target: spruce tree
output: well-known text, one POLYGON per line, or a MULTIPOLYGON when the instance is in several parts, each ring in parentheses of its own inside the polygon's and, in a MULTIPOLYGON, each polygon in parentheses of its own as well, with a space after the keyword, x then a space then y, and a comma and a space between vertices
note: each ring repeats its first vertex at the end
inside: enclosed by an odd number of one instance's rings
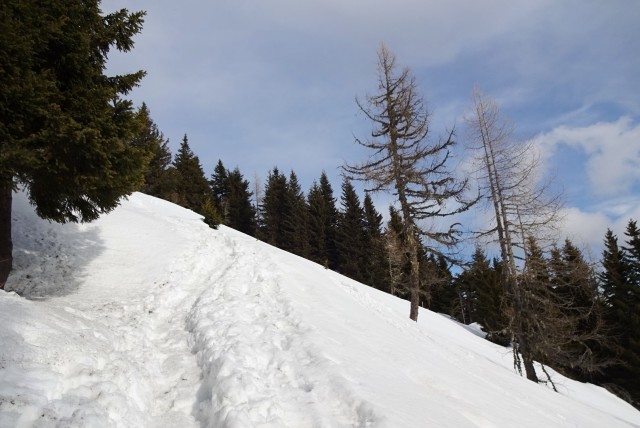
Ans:
POLYGON ((619 337, 621 349, 620 357, 624 365, 619 383, 630 395, 633 404, 640 409, 640 385, 638 381, 640 377, 640 231, 635 220, 630 220, 625 230, 626 244, 622 248, 624 268, 626 272, 626 281, 622 283, 623 287, 617 293, 614 306, 615 320, 618 324, 619 337))
POLYGON ((542 364, 546 364, 572 375, 594 371, 598 362, 593 349, 601 343, 595 309, 594 287, 589 269, 576 247, 567 240, 559 258, 557 250, 551 260, 547 259, 534 238, 529 237, 526 242, 526 265, 519 283, 523 290, 521 305, 510 326, 512 331, 516 332, 516 345, 520 345, 520 340, 526 340, 530 354, 522 354, 524 364, 530 364, 534 359, 542 364))
POLYGON ((260 239, 279 248, 286 249, 288 244, 285 241, 285 220, 290 212, 289 201, 287 197, 287 178, 275 167, 269 174, 266 183, 261 207, 262 217, 261 234, 260 239))
POLYGON ((382 229, 383 219, 382 215, 377 211, 369 194, 366 192, 363 204, 364 214, 364 220, 365 238, 364 242, 366 250, 364 256, 365 283, 375 288, 386 291, 388 287, 386 263, 386 257, 385 242, 382 229))
POLYGON ((131 143, 134 147, 138 147, 146 150, 150 152, 150 160, 144 176, 144 183, 140 191, 149 195, 169 200, 175 189, 174 174, 171 167, 172 155, 168 146, 168 142, 162 133, 152 119, 147 105, 143 103, 136 115, 137 128, 133 139, 131 143))
POLYGON ((326 238, 326 228, 328 212, 320 187, 315 181, 307 194, 308 219, 309 259, 328 268, 328 258, 326 238))
POLYGON ((322 172, 320 177, 319 184, 314 182, 308 194, 308 207, 309 219, 308 223, 309 229, 309 240, 310 260, 314 261, 332 270, 336 270, 338 266, 338 259, 336 241, 337 218, 338 214, 333 195, 333 190, 325 172, 322 172))
POLYGON ((622 251, 619 247, 617 238, 609 228, 606 233, 604 242, 605 248, 603 252, 602 263, 603 270, 598 275, 606 312, 606 316, 611 324, 616 324, 616 320, 623 319, 628 310, 625 297, 628 278, 628 269, 625 258, 622 251))
POLYGON ((391 205, 389 208, 389 218, 385 233, 386 262, 387 272, 387 287, 389 294, 403 298, 407 297, 406 288, 407 290, 407 278, 409 267, 409 259, 404 247, 405 235, 401 214, 391 205))
POLYGON ((598 296, 596 277, 591 267, 585 260, 580 250, 567 238, 561 250, 556 249, 552 250, 550 262, 554 295, 563 317, 571 322, 573 339, 569 339, 561 351, 565 358, 556 358, 557 362, 556 368, 562 371, 567 375, 582 380, 591 380, 593 374, 609 363, 601 352, 605 345, 603 331, 601 327, 601 308, 598 296))
POLYGON ((176 202, 180 205, 192 210, 205 216, 205 222, 213 227, 220 223, 221 217, 215 206, 209 185, 204 173, 198 157, 192 151, 189 145, 187 135, 185 134, 174 160, 173 165, 175 169, 176 179, 176 202))
POLYGON ((424 270, 422 275, 424 292, 427 298, 429 309, 435 312, 443 313, 451 316, 463 323, 468 324, 472 321, 472 315, 475 311, 474 309, 473 284, 465 284, 453 279, 449 266, 445 258, 440 255, 429 254, 421 264, 424 270))
POLYGON ((503 281, 502 266, 500 261, 494 258, 491 265, 490 265, 481 249, 477 248, 472 264, 473 273, 472 277, 475 283, 477 293, 476 314, 478 321, 482 326, 482 330, 487 333, 487 339, 495 343, 505 346, 511 343, 511 334, 509 328, 509 323, 508 314, 510 310, 509 306, 510 302, 507 298, 503 281))
POLYGON ((223 218, 227 219, 227 202, 230 192, 229 173, 220 159, 218 161, 211 176, 211 180, 209 182, 213 196, 214 202, 218 210, 223 218))
POLYGON ((228 195, 226 201, 226 211, 225 225, 244 233, 254 236, 256 231, 255 218, 255 210, 251 202, 252 192, 249 191, 249 182, 245 180, 238 167, 227 173, 228 195))
POLYGON ((359 282, 365 282, 366 278, 365 273, 365 254, 367 250, 365 241, 366 237, 365 224, 365 214, 360 202, 359 198, 351 182, 345 177, 342 184, 341 205, 342 209, 338 217, 337 238, 337 246, 339 258, 339 272, 359 282))
POLYGON ((284 228, 283 245, 286 250, 302 257, 308 257, 310 252, 309 246, 308 227, 308 209, 305 196, 299 184, 297 176, 294 171, 291 171, 286 188, 286 205, 288 208, 284 220, 284 228))
POLYGON ((135 131, 135 118, 131 102, 122 98, 136 86, 144 75, 143 71, 116 76, 104 75, 109 52, 113 49, 128 53, 133 47, 133 38, 142 28, 144 12, 130 13, 125 9, 103 16, 99 7, 99 1, 55 0, 44 2, 29 0, 3 0, 0 4, 0 143, 0 289, 4 287, 12 262, 11 217, 12 191, 22 185, 40 217, 59 222, 81 222, 93 220, 116 207, 122 197, 140 188, 149 153, 130 144, 135 131))

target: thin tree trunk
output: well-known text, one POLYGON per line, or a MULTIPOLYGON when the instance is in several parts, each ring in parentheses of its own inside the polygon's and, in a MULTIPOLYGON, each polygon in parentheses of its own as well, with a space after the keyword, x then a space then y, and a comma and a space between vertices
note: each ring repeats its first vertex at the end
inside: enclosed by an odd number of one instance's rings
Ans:
POLYGON ((539 381, 535 369, 534 364, 529 352, 528 348, 528 344, 525 339, 521 335, 518 339, 520 343, 519 344, 519 349, 522 356, 522 360, 525 371, 526 376, 528 380, 538 383, 539 381))
POLYGON ((409 227, 408 230, 407 242, 410 258, 410 296, 411 300, 410 309, 410 320, 417 321, 419 312, 420 286, 420 280, 419 275, 420 269, 418 255, 418 244, 413 227, 409 227))
POLYGON ((11 224, 12 196, 12 181, 0 180, 0 289, 4 289, 8 277, 12 267, 12 253, 11 224))

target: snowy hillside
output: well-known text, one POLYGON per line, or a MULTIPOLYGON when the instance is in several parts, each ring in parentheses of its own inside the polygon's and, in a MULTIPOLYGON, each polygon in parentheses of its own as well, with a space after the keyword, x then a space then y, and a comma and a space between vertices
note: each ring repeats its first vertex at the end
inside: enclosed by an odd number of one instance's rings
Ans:
POLYGON ((22 194, 14 199, 14 272, 7 285, 30 300, 9 292, 0 292, 0 427, 306 427, 631 427, 640 427, 640 412, 600 388, 555 376, 560 394, 515 375, 510 352, 480 338, 470 329, 432 312, 422 311, 417 324, 408 320, 408 304, 227 228, 212 231, 194 213, 142 194, 135 194, 118 209, 89 225, 60 225, 38 220, 22 194))

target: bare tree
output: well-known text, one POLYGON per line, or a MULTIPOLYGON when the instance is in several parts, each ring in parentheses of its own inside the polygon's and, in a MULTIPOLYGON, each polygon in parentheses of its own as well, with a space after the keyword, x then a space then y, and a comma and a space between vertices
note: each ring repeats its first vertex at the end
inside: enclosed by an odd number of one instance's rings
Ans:
POLYGON ((533 363, 529 331, 530 318, 537 315, 528 311, 526 301, 528 295, 524 287, 532 281, 520 281, 524 263, 518 263, 518 259, 525 259, 527 253, 527 236, 540 237, 546 231, 553 229, 560 217, 561 195, 552 191, 552 180, 540 180, 540 157, 531 143, 516 142, 513 138, 513 126, 501 114, 498 105, 492 100, 486 97, 476 88, 473 93, 474 113, 467 121, 471 138, 470 148, 477 152, 476 158, 480 181, 481 192, 489 200, 493 210, 493 226, 487 230, 479 232, 480 236, 493 236, 499 245, 503 266, 502 270, 504 283, 511 298, 510 316, 514 340, 514 360, 519 368, 521 360, 528 379, 538 382, 533 363))
POLYGON ((438 230, 431 224, 429 229, 419 227, 418 223, 424 220, 450 216, 468 209, 473 202, 465 201, 463 195, 467 186, 467 181, 457 181, 447 168, 454 134, 452 130, 446 138, 433 143, 427 141, 429 130, 429 115, 418 92, 414 77, 406 66, 399 74, 396 69, 396 57, 382 44, 378 52, 378 94, 367 96, 365 104, 356 99, 358 107, 374 125, 370 139, 364 140, 356 139, 357 143, 370 150, 371 154, 367 161, 357 164, 347 164, 342 167, 350 179, 365 181, 372 186, 366 190, 373 192, 391 192, 396 196, 402 218, 405 251, 410 262, 409 288, 411 297, 410 318, 415 321, 418 316, 420 284, 420 267, 419 246, 424 245, 434 253, 438 253, 442 247, 453 247, 458 241, 457 225, 453 224, 446 230, 438 230))

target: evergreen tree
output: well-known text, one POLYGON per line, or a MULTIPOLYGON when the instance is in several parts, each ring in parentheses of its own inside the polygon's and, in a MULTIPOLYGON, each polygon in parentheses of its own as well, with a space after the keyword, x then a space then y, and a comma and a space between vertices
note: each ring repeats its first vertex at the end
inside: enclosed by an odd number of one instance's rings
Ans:
POLYGON ((555 297, 557 302, 564 317, 572 322, 574 340, 569 340, 562 351, 569 358, 559 359, 556 368, 563 371, 566 375, 582 380, 591 380, 591 375, 608 363, 600 351, 604 346, 601 328, 601 310, 598 295, 596 277, 591 267, 585 260, 581 252, 570 240, 566 239, 563 248, 552 250, 550 264, 555 297))
POLYGON ((285 220, 290 213, 289 200, 287 196, 287 177, 280 173, 277 166, 269 173, 265 187, 261 210, 262 212, 261 239, 266 242, 279 248, 286 249, 288 244, 285 241, 285 220))
POLYGON ((386 266, 387 262, 385 244, 382 228, 383 219, 381 214, 377 212, 370 195, 366 192, 363 204, 365 237, 364 242, 365 246, 364 263, 365 283, 380 290, 387 291, 388 286, 386 266))
POLYGON ((636 380, 640 379, 640 231, 635 220, 630 220, 625 231, 627 245, 623 247, 623 251, 628 271, 628 286, 626 290, 626 294, 628 310, 622 337, 622 341, 623 351, 622 358, 628 369, 629 373, 622 386, 630 393, 633 404, 640 409, 640 383, 636 380))
POLYGON ((150 151, 150 160, 144 178, 144 183, 140 190, 144 193, 164 199, 170 200, 171 196, 175 190, 175 177, 174 172, 171 167, 172 155, 168 146, 168 141, 159 130, 157 126, 151 118, 147 105, 144 102, 136 114, 137 128, 134 137, 131 143, 133 146, 150 151))
POLYGON ((605 248, 602 261, 603 270, 599 276, 606 308, 605 317, 612 334, 617 340, 617 348, 614 353, 619 362, 605 371, 606 381, 615 384, 618 393, 637 407, 640 407, 640 387, 637 381, 640 377, 640 286, 638 273, 640 265, 640 234, 635 221, 630 220, 625 231, 626 245, 619 249, 617 243, 617 239, 609 229, 605 237, 605 248))
POLYGON ((603 254, 602 263, 603 269, 598 276, 600 281, 600 285, 605 306, 606 316, 612 325, 617 324, 616 320, 623 319, 629 309, 626 304, 625 291, 628 278, 628 270, 622 250, 618 246, 618 239, 609 228, 605 235, 605 248, 603 254))
POLYGON ((388 281, 387 288, 389 294, 400 297, 406 298, 407 278, 409 267, 409 263, 404 244, 405 236, 401 214, 391 205, 389 209, 390 218, 387 224, 385 235, 385 243, 387 263, 386 264, 388 271, 387 277, 388 281))
POLYGON ((230 192, 229 173, 223 164, 221 160, 218 160, 213 172, 209 183, 211 188, 215 205, 223 218, 227 219, 227 202, 230 192))
POLYGON ((461 322, 467 324, 478 321, 477 312, 477 293, 478 285, 477 283, 482 272, 480 269, 488 268, 488 262, 478 247, 472 261, 469 267, 463 271, 453 280, 436 287, 431 291, 432 301, 431 309, 435 311, 448 314, 456 318, 461 322))
POLYGON ((628 268, 629 281, 630 285, 630 291, 629 295, 636 298, 640 288, 640 231, 635 220, 630 220, 627 225, 625 232, 625 236, 627 237, 626 244, 623 248, 624 253, 628 268))
POLYGON ((481 250, 477 247, 472 266, 473 272, 472 277, 475 282, 477 294, 476 310, 476 314, 478 321, 482 326, 483 331, 487 332, 487 339, 495 343, 505 346, 510 344, 511 340, 511 334, 509 328, 509 323, 508 314, 511 310, 509 306, 510 301, 506 298, 505 287, 503 280, 502 267, 501 262, 497 259, 493 259, 491 267, 481 250))
MULTIPOLYGON (((530 354, 522 354, 522 358, 531 358, 543 364, 550 365, 569 374, 586 373, 595 369, 598 362, 593 351, 594 345, 600 346, 599 328, 594 307, 593 285, 589 269, 576 247, 567 240, 560 260, 557 252, 549 261, 533 237, 527 239, 526 263, 522 278, 517 279, 523 292, 519 301, 520 307, 512 319, 511 331, 516 331, 516 347, 520 345, 520 340, 526 340, 530 354)), ((527 364, 532 362, 522 361, 527 364)))
POLYGON ((328 268, 328 261, 327 244, 325 240, 326 236, 326 228, 328 212, 320 187, 315 181, 309 190, 307 198, 308 212, 309 214, 308 219, 309 259, 315 262, 323 265, 328 268))
POLYGON ((308 225, 308 209, 305 196, 300 187, 296 173, 291 171, 286 189, 286 204, 288 210, 284 219, 284 249, 302 257, 309 257, 310 250, 309 246, 308 225))
POLYGON ((185 134, 179 149, 173 163, 176 175, 176 203, 194 211, 204 215, 203 208, 206 204, 207 223, 211 225, 217 225, 220 221, 221 217, 214 204, 211 192, 198 157, 192 151, 189 145, 187 135, 185 134))
POLYGON ((425 281, 429 286, 425 291, 427 295, 429 304, 429 309, 435 312, 443 313, 449 315, 466 324, 470 324, 474 305, 473 288, 473 284, 463 284, 457 280, 454 281, 447 262, 445 258, 440 255, 436 256, 431 253, 422 264, 427 268, 424 275, 425 281))
POLYGON ((149 152, 129 144, 135 132, 135 118, 131 102, 122 98, 138 84, 144 75, 143 71, 116 76, 105 76, 106 63, 111 48, 128 53, 133 47, 133 38, 142 28, 144 12, 130 13, 125 9, 103 16, 99 7, 99 1, 55 0, 44 2, 29 0, 3 0, 0 4, 0 143, 0 290, 4 286, 12 265, 11 214, 12 192, 19 184, 24 187, 39 216, 58 222, 80 222, 93 220, 116 207, 122 197, 140 188, 149 152))
POLYGON ((367 250, 365 241, 366 237, 365 233, 365 214, 355 190, 350 181, 345 177, 342 184, 341 204, 342 210, 338 216, 337 239, 337 246, 339 258, 339 272, 359 282, 365 282, 366 278, 365 273, 365 254, 367 250))
POLYGON ((243 177, 238 167, 232 171, 227 173, 228 190, 228 194, 225 205, 225 225, 254 237, 256 231, 255 218, 255 210, 251 202, 252 192, 249 191, 249 182, 243 178, 243 177))
POLYGON ((309 234, 310 260, 314 261, 328 268, 335 270, 338 265, 338 261, 336 241, 337 218, 338 214, 335 204, 335 200, 333 196, 333 191, 325 172, 322 172, 320 179, 319 184, 314 182, 308 194, 309 234))

